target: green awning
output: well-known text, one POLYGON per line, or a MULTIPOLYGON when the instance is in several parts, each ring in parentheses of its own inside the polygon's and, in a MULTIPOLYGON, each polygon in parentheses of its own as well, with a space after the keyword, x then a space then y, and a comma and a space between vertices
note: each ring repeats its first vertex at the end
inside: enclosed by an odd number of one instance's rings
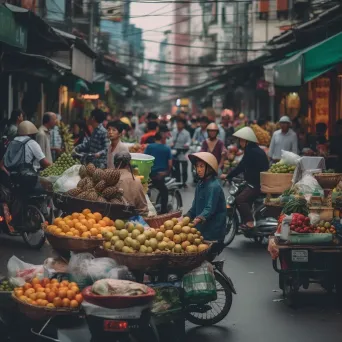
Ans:
POLYGON ((273 68, 274 70, 274 83, 276 86, 289 87, 297 87, 316 78, 330 70, 340 63, 342 63, 342 33, 339 33, 319 43, 305 49, 297 53, 290 57, 275 64, 273 68))

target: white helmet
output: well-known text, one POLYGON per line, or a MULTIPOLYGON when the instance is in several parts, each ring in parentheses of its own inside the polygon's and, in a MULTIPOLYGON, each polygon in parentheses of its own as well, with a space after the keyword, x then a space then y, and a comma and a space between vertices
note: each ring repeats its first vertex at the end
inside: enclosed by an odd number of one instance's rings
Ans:
POLYGON ((279 123, 287 123, 291 124, 292 123, 291 119, 287 116, 282 116, 279 121, 279 123))
POLYGON ((234 137, 240 138, 251 142, 258 143, 257 137, 256 136, 253 130, 249 127, 243 127, 233 134, 234 137))

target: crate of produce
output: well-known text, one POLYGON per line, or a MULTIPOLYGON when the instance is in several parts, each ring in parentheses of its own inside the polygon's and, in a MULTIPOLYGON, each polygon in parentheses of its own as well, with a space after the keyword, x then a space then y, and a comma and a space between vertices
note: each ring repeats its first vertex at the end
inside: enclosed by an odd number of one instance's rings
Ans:
POLYGON ((293 174, 289 173, 279 173, 265 172, 261 172, 260 174, 261 190, 263 193, 272 194, 280 194, 291 187, 292 186, 292 182, 293 174))

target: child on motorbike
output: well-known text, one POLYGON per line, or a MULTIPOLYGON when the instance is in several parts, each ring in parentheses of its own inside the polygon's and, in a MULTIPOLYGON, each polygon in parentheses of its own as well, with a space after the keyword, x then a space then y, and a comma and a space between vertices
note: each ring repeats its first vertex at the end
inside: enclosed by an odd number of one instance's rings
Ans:
POLYGON ((205 240, 212 241, 217 241, 221 246, 225 236, 226 216, 226 208, 224 192, 217 178, 218 168, 217 158, 213 154, 206 152, 200 152, 198 153, 190 154, 189 159, 194 166, 197 174, 200 180, 197 185, 193 202, 187 216, 194 220, 194 223, 196 227, 202 234, 205 240))

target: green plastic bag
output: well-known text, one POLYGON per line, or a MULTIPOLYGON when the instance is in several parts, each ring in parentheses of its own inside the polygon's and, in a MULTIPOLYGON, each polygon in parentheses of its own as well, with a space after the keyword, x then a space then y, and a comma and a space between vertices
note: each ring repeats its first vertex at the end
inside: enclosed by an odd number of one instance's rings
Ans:
POLYGON ((209 262, 205 261, 201 266, 188 273, 184 276, 182 281, 182 285, 184 292, 184 298, 187 303, 194 304, 204 304, 217 299, 216 284, 215 277, 212 265, 209 262))

